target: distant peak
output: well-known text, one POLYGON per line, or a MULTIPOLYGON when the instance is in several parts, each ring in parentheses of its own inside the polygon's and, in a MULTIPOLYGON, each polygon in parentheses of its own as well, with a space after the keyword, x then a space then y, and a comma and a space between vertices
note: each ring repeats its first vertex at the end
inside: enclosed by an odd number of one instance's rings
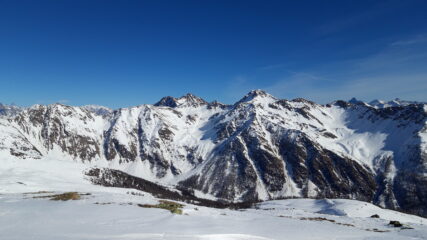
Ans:
POLYGON ((94 105, 84 105, 86 106, 82 106, 82 108, 97 115, 106 116, 110 115, 113 111, 113 110, 104 106, 94 105))
POLYGON ((208 104, 208 108, 210 109, 215 108, 219 108, 223 109, 227 107, 228 105, 222 103, 217 101, 218 100, 215 100, 213 101, 208 104))
POLYGON ((188 93, 183 96, 178 98, 176 98, 169 96, 163 97, 160 101, 153 105, 158 106, 162 106, 174 108, 179 107, 197 107, 199 106, 208 104, 205 100, 190 93, 188 93))
POLYGON ((255 99, 269 98, 274 99, 275 99, 274 97, 263 90, 257 89, 258 90, 253 90, 251 91, 242 98, 238 103, 245 102, 249 102, 255 99))
POLYGON ((190 93, 187 93, 187 94, 179 98, 178 99, 178 100, 182 100, 182 99, 193 102, 202 103, 208 103, 205 100, 190 93))
POLYGON ((188 93, 181 97, 182 98, 184 97, 189 98, 199 98, 191 93, 188 93))
POLYGON ((175 98, 170 96, 165 96, 167 97, 163 97, 161 100, 154 104, 155 106, 159 106, 172 107, 172 108, 177 107, 176 100, 175 98))
POLYGON ((354 97, 352 98, 348 101, 348 102, 355 105, 366 105, 364 106, 369 105, 363 101, 358 99, 354 97))
POLYGON ((358 98, 353 97, 348 101, 351 103, 357 103, 361 101, 357 99, 358 98))
POLYGON ((370 102, 369 103, 370 105, 374 105, 383 104, 385 103, 385 101, 377 99, 375 99, 370 102))
POLYGON ((23 108, 15 106, 16 105, 5 105, 1 103, 0 104, 0 117, 3 116, 12 117, 20 113, 23 109, 23 108))
POLYGON ((413 104, 425 104, 424 102, 410 101, 403 100, 399 98, 395 98, 394 100, 389 101, 377 100, 377 99, 370 102, 369 104, 374 107, 377 108, 398 107, 396 106, 407 106, 413 104))
POLYGON ((264 97, 269 95, 266 91, 259 89, 255 89, 257 90, 252 90, 245 96, 262 96, 264 97))

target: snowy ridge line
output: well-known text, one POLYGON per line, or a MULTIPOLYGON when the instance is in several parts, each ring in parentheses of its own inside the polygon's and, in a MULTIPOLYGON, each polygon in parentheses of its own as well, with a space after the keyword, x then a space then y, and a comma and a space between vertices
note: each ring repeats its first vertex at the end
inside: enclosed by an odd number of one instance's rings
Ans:
POLYGON ((37 159, 41 161, 52 160, 74 162, 90 166, 119 170, 130 175, 173 188, 191 189, 198 196, 211 199, 221 199, 234 202, 259 201, 291 197, 332 198, 350 198, 374 203, 380 206, 427 216, 427 181, 424 176, 427 171, 427 106, 422 103, 412 103, 395 106, 375 107, 357 100, 333 102, 324 106, 301 98, 292 100, 278 99, 261 90, 254 90, 232 105, 208 102, 191 94, 178 98, 166 97, 155 104, 112 110, 97 106, 72 107, 60 104, 32 106, 0 118, 0 159, 37 159))

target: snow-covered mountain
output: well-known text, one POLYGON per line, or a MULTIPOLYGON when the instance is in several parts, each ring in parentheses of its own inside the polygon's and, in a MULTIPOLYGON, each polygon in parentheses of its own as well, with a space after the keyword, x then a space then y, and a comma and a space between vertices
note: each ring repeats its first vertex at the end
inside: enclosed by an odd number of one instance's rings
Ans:
POLYGON ((354 97, 348 101, 349 103, 363 105, 367 105, 378 109, 379 108, 397 107, 402 106, 406 106, 416 104, 426 104, 426 102, 409 101, 398 99, 400 98, 396 98, 393 100, 387 101, 376 99, 369 102, 365 102, 354 97))
POLYGON ((0 119, 0 159, 38 159, 42 161, 53 159, 75 161, 91 167, 95 166, 120 170, 128 174, 165 185, 193 191, 199 196, 235 201, 249 201, 275 199, 291 197, 330 198, 347 198, 372 202, 381 206, 420 215, 427 216, 427 105, 422 103, 401 104, 397 106, 380 106, 350 101, 337 101, 323 106, 304 99, 285 100, 276 98, 261 90, 253 90, 233 105, 206 101, 191 94, 178 98, 166 97, 153 105, 143 105, 115 110, 96 106, 74 107, 59 104, 47 105, 36 105, 0 119))
MULTIPOLYGON (((396 98, 396 99, 389 101, 380 100, 376 99, 368 103, 370 105, 376 108, 394 107, 401 106, 407 106, 413 104, 419 104, 420 102, 411 101, 407 101, 396 98)), ((424 102, 423 104, 425 104, 424 102)))
POLYGON ((11 117, 15 116, 23 110, 23 108, 13 105, 5 105, 1 103, 0 104, 0 118, 5 117, 11 117))

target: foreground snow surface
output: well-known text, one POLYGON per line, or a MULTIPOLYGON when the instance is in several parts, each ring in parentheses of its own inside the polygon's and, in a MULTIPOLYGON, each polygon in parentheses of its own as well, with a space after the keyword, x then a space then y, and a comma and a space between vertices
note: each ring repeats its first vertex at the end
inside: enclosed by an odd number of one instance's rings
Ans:
POLYGON ((116 189, 110 192, 95 192, 81 200, 60 202, 52 201, 45 199, 33 199, 31 194, 3 194, 0 199, 0 239, 136 239, 318 239, 427 239, 427 220, 377 208, 367 203, 345 200, 311 200, 307 199, 274 201, 261 204, 258 209, 249 209, 242 211, 223 209, 215 209, 185 205, 183 215, 172 214, 166 210, 137 207, 136 203, 147 203, 155 200, 147 194, 140 196, 123 193, 116 189), (387 218, 398 220, 415 229, 402 229, 389 226, 387 218), (374 219, 367 216, 374 213, 379 214, 383 219, 374 219), (374 228, 385 232, 372 232, 374 228), (325 218, 329 220, 313 220, 318 218, 325 218), (324 211, 331 214, 318 213, 324 211))
POLYGON ((84 178, 82 173, 86 166, 66 161, 49 160, 39 161, 9 161, 3 160, 0 169, 0 240, 26 239, 41 239, 45 240, 56 239, 209 239, 290 239, 294 240, 301 239, 427 239, 427 219, 379 208, 371 204, 357 201, 327 199, 323 200, 301 199, 280 200, 264 202, 251 209, 240 210, 216 209, 185 204, 182 215, 173 214, 166 210, 153 208, 142 208, 136 204, 154 204, 159 201, 150 194, 130 189, 107 188, 93 185, 84 178), (52 191, 56 193, 75 191, 92 194, 83 196, 81 200, 69 201, 52 201, 45 198, 33 198, 38 196, 49 195, 54 193, 34 193, 40 191, 52 191), (396 220, 413 229, 394 228, 388 224, 390 220, 396 220), (369 218, 374 214, 378 214, 381 218, 369 218))

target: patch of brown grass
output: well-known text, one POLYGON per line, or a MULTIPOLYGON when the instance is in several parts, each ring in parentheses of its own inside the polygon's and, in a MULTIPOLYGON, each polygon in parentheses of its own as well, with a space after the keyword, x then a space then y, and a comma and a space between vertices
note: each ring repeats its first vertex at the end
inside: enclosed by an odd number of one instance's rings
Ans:
POLYGON ((60 201, 76 200, 80 200, 81 199, 81 195, 79 193, 75 192, 66 192, 66 193, 54 195, 49 200, 60 201))
POLYGON ((35 196, 32 198, 49 198, 50 200, 57 201, 61 201, 76 200, 80 200, 82 195, 83 196, 86 195, 90 195, 90 193, 80 194, 82 193, 74 192, 64 192, 66 193, 58 194, 49 195, 41 196, 35 196))
POLYGON ((150 204, 138 204, 139 207, 148 208, 158 208, 168 210, 172 213, 175 214, 182 214, 182 209, 184 206, 184 205, 174 202, 165 200, 161 200, 160 199, 159 204, 154 205, 150 204))

